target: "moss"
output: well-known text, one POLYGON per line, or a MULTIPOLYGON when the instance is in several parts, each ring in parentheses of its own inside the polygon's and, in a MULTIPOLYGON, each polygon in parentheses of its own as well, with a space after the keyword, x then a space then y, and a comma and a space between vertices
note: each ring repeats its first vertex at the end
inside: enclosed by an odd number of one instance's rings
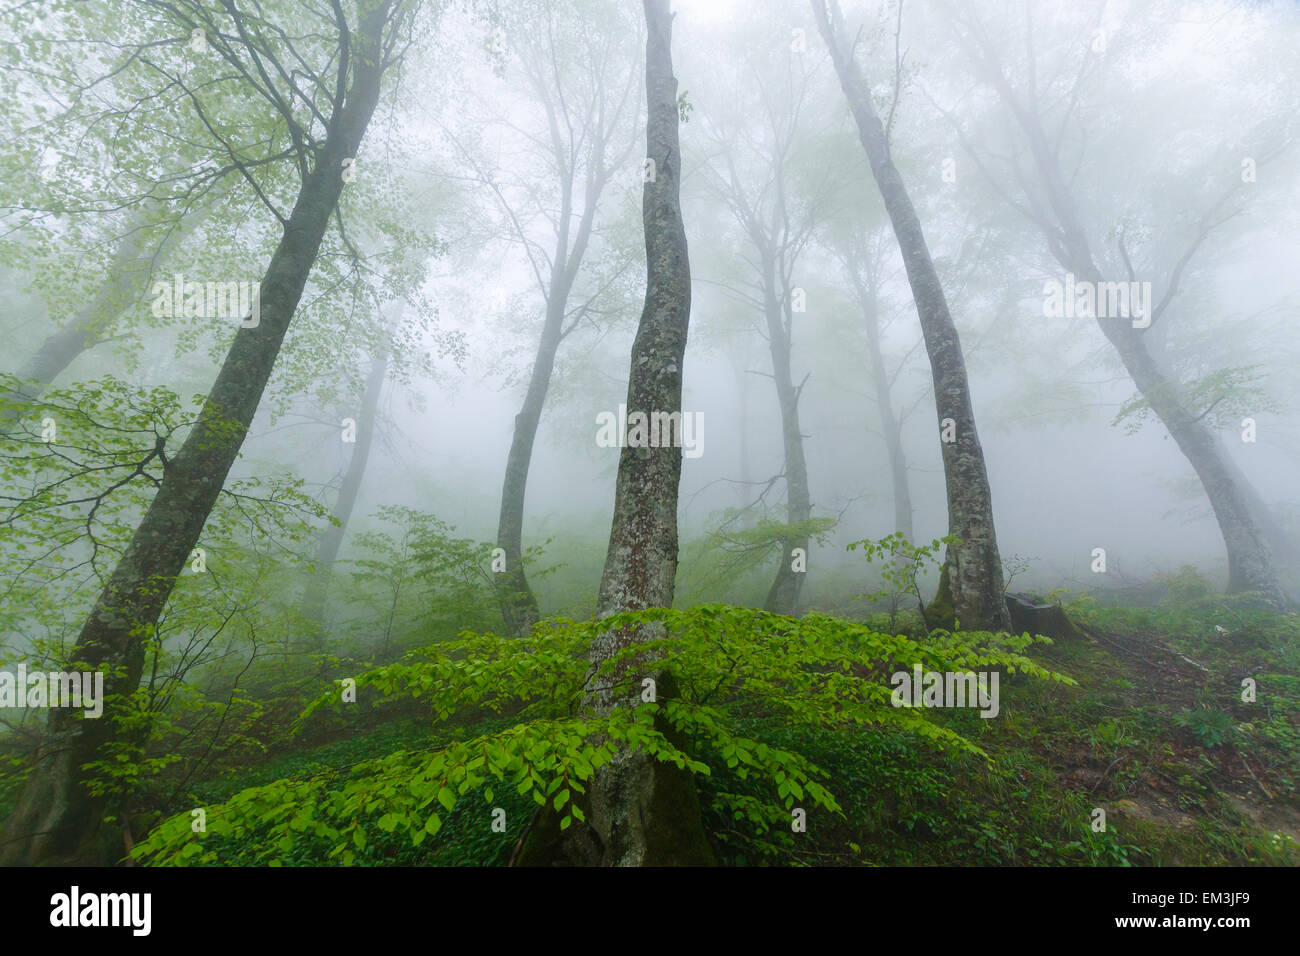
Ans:
POLYGON ((925 614, 926 624, 932 629, 940 628, 949 630, 953 629, 955 622, 955 614, 949 579, 949 569, 946 562, 941 570, 938 589, 935 597, 926 609, 925 614))

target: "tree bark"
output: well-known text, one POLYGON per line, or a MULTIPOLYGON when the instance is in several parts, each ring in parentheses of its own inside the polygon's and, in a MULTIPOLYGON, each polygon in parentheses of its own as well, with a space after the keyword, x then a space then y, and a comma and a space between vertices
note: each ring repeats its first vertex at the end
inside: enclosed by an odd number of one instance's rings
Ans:
MULTIPOLYGON (((677 81, 672 72, 669 0, 643 0, 647 24, 647 156, 655 162, 655 177, 643 187, 643 217, 647 263, 646 299, 632 350, 627 400, 628 411, 681 411, 683 361, 688 329, 691 293, 687 244, 680 208, 680 154, 678 136, 677 81)), ((551 862, 627 866, 707 863, 712 860, 701 820, 694 784, 688 771, 654 761, 640 751, 619 753, 596 773, 585 799, 587 821, 558 834, 553 815, 544 813, 520 856, 522 864, 551 862)), ((598 599, 598 618, 623 611, 672 606, 678 551, 677 506, 683 452, 679 447, 624 447, 620 453, 612 528, 598 599)), ((639 701, 640 684, 625 671, 595 684, 587 705, 599 714, 639 701)), ((608 631, 592 645, 593 667, 642 638, 645 632, 608 631)), ((659 673, 660 701, 675 694, 669 674, 659 673)), ((653 674, 654 662, 642 659, 636 665, 653 674)))
POLYGON ((206 401, 200 419, 175 457, 166 462, 162 484, 84 625, 71 656, 70 667, 105 671, 105 713, 101 719, 87 720, 72 710, 52 709, 47 735, 3 833, 5 843, 0 864, 87 864, 111 862, 117 856, 100 834, 105 798, 91 794, 86 763, 107 758, 107 747, 128 732, 119 725, 113 704, 136 691, 142 672, 146 643, 178 577, 192 553, 252 421, 342 189, 342 160, 355 155, 378 100, 384 63, 381 41, 390 10, 389 0, 364 7, 359 30, 351 34, 352 81, 345 100, 336 108, 314 167, 304 181, 260 288, 260 323, 254 327, 241 326, 206 401))
POLYGON ((950 533, 960 540, 947 551, 944 576, 956 618, 963 627, 1006 631, 1011 624, 1003 596, 1004 585, 993 520, 992 497, 984 458, 976 427, 961 344, 918 218, 900 174, 893 163, 886 135, 861 70, 840 38, 838 5, 832 0, 811 0, 813 11, 828 48, 901 250, 921 325, 932 372, 946 484, 950 533), (942 441, 945 424, 955 440, 942 441))

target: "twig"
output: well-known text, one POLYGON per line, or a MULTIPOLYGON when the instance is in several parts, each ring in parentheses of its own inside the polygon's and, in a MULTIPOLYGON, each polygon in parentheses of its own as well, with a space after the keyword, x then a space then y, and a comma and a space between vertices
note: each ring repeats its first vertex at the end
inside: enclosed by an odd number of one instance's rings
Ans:
POLYGON ((1125 756, 1122 754, 1115 758, 1107 768, 1094 786, 1090 789, 1089 793, 1094 793, 1101 785, 1105 780, 1115 765, 1125 756))
POLYGON ((1275 798, 1268 789, 1256 775, 1243 755, 1239 753, 1238 755, 1244 765, 1252 778, 1270 800, 1275 798))

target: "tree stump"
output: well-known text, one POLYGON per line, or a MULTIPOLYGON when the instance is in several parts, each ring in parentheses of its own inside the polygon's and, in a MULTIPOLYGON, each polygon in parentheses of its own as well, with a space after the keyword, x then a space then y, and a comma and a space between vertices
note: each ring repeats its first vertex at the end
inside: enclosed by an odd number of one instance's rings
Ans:
POLYGON ((1068 619, 1062 607, 1058 604, 1047 602, 1035 595, 1024 593, 1011 593, 1006 595, 1006 601, 1014 632, 1046 636, 1054 639, 1083 637, 1082 631, 1068 619))

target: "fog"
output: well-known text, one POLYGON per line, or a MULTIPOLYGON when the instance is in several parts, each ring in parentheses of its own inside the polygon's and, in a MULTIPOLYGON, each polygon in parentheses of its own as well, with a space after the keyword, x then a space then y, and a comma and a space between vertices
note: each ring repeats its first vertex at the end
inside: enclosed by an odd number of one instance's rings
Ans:
MULTIPOLYGON (((1106 547, 1112 576, 1134 585, 1190 563, 1222 585, 1228 577, 1222 539, 1193 470, 1157 420, 1131 435, 1111 421, 1135 390, 1092 321, 1044 317, 1042 283, 1063 273, 1045 254, 1043 236, 999 199, 928 98, 962 114, 964 135, 974 143, 1015 143, 1018 131, 958 57, 939 3, 907 4, 900 43, 910 68, 896 114, 899 161, 925 212, 924 225, 936 259, 958 257, 976 229, 996 232, 996 246, 962 263, 963 291, 950 299, 962 338, 993 491, 998 540, 1003 552, 1033 559, 1021 582, 1039 587, 1104 588, 1108 582, 1089 571, 1092 548, 1106 547), (942 161, 955 160, 956 182, 944 182, 942 161)), ((1282 37, 1295 37, 1295 13, 1278 6, 1109 5, 1104 10, 1113 49, 1087 74, 1062 142, 1090 227, 1101 240, 1123 223, 1143 239, 1136 256, 1159 298, 1199 221, 1252 152, 1284 150, 1231 200, 1237 213, 1213 231, 1186 268, 1169 321, 1169 348, 1200 376, 1248 364, 1258 373, 1261 396, 1240 394, 1240 415, 1214 419, 1226 447, 1290 534, 1297 530, 1295 469, 1300 446, 1292 412, 1297 318, 1294 131, 1295 77, 1282 37), (1257 441, 1241 442, 1240 417, 1257 421, 1257 441)), ((700 535, 720 509, 745 505, 782 466, 779 410, 757 321, 718 282, 749 283, 742 260, 753 257, 706 182, 720 146, 713 131, 751 127, 760 139, 766 119, 744 98, 762 81, 779 90, 792 76, 807 77, 811 92, 796 122, 794 137, 824 135, 834 148, 795 155, 793 178, 837 176, 831 194, 870 207, 871 178, 823 50, 787 55, 793 30, 812 28, 800 7, 681 4, 675 23, 680 78, 694 110, 683 128, 687 234, 697 267, 683 407, 704 415, 705 453, 684 463, 680 515, 684 535, 700 535)), ((501 474, 543 306, 516 243, 497 241, 471 250, 490 259, 425 287, 445 327, 465 334, 469 354, 462 368, 443 363, 438 383, 417 383, 422 409, 391 393, 386 408, 396 448, 371 464, 359 513, 393 502, 429 508, 468 535, 488 540, 495 530, 501 474), (512 310, 492 309, 490 291, 510 288, 512 310)), ((845 564, 844 542, 891 532, 889 466, 872 397, 860 315, 819 233, 797 267, 809 304, 794 322, 794 379, 810 376, 800 406, 815 513, 839 520, 813 560, 820 568, 845 564)), ((610 519, 617 450, 595 448, 596 415, 621 403, 640 290, 633 284, 599 331, 564 346, 529 475, 525 538, 534 541, 567 525, 593 529, 597 548, 610 519)), ((946 533, 943 481, 923 352, 913 350, 897 383, 901 402, 918 403, 904 430, 919 540, 946 533)), ((1031 8, 1040 32, 1040 83, 1063 96, 1090 50, 1095 9, 1035 2, 1031 8)), ((896 248, 890 249, 886 353, 898 362, 920 335, 896 248)), ((894 5, 860 11, 873 63, 892 60, 894 5)), ((628 162, 601 213, 628 216, 640 165, 628 162)), ((1018 38, 1018 7, 982 3, 974 13, 1018 38)), ((483 101, 509 92, 481 66, 466 83, 483 101)), ((816 224, 819 231, 847 227, 834 199, 816 224)), ((528 153, 500 167, 502 180, 518 176, 537 160, 528 153)), ((882 102, 892 80, 880 66, 873 77, 882 102)), ((1008 38, 1005 55, 1021 70, 1024 52, 1008 38)), ((528 107, 512 103, 504 115, 525 123, 528 107)), ((768 501, 780 515, 780 482, 768 501)), ((720 148, 753 151, 736 139, 720 148)), ((477 197, 492 216, 492 196, 477 197)))
MULTIPOLYGON (((954 0, 675 2, 669 75, 656 77, 641 5, 596 1, 270 3, 251 20, 227 6, 179 0, 152 4, 19 3, 5 13, 0 93, 0 279, 7 294, 0 394, 0 662, 122 664, 128 691, 146 687, 159 714, 182 687, 234 701, 243 669, 269 654, 304 670, 345 660, 385 660, 463 632, 527 635, 540 618, 724 602, 799 619, 812 610, 864 621, 899 597, 859 545, 898 533, 926 550, 916 581, 941 622, 995 633, 1008 627, 1005 595, 1152 605, 1176 575, 1287 607, 1300 595, 1300 162, 1300 8, 1289 2, 954 0), (630 413, 691 423, 638 448, 630 413), (668 321, 685 302, 681 269, 689 268, 689 326, 680 366, 668 321), (647 263, 647 246, 673 235, 679 213, 687 244, 647 263), (675 76, 676 111, 651 115, 675 76), (619 577, 664 578, 653 595, 619 577)), ((33 754, 43 724, 0 707, 14 752, 33 754)))

